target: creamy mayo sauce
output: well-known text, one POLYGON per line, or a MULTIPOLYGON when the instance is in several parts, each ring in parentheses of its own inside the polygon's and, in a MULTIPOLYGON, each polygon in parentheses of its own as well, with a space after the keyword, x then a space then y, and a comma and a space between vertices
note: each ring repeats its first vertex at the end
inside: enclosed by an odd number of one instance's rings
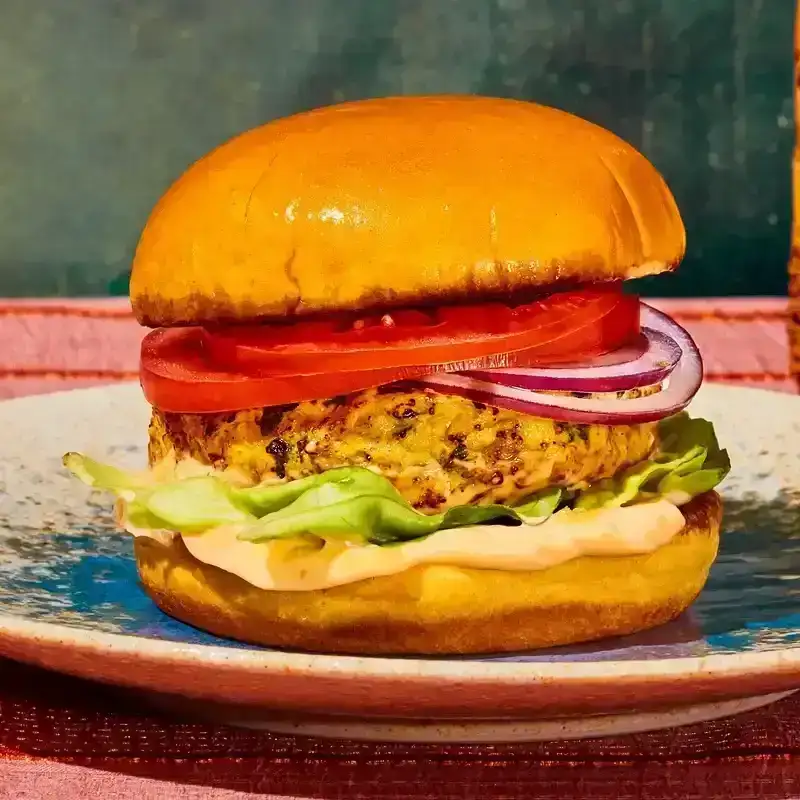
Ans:
MULTIPOLYGON (((441 531, 425 539, 392 546, 361 545, 298 539, 253 543, 238 540, 235 526, 223 527, 200 534, 181 534, 187 549, 198 560, 229 572, 262 589, 288 591, 311 591, 399 573, 417 565, 432 564, 511 571, 544 570, 580 556, 620 556, 650 553, 667 544, 684 528, 685 521, 679 509, 667 500, 627 507, 584 511, 561 510, 542 524, 515 527, 479 525, 441 531)), ((150 534, 142 531, 130 531, 141 536, 150 534)))

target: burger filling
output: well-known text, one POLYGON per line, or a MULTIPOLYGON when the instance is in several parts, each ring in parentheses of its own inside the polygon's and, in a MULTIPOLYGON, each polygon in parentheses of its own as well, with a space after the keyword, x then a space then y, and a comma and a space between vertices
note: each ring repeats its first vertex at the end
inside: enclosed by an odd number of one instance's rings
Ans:
POLYGON ((685 525, 681 507, 717 486, 730 469, 726 452, 719 447, 711 424, 684 412, 702 381, 702 362, 692 338, 674 321, 613 286, 555 293, 528 303, 397 311, 372 319, 314 319, 240 327, 222 325, 156 330, 144 338, 141 365, 142 388, 154 409, 149 430, 149 470, 127 473, 72 452, 64 463, 88 485, 117 494, 117 518, 125 531, 186 549, 196 559, 239 576, 262 589, 313 590, 399 572, 421 563, 510 570, 544 569, 582 555, 606 556, 648 553, 670 542, 685 525))
POLYGON ((155 464, 173 454, 179 459, 191 458, 219 469, 234 468, 253 482, 299 479, 340 467, 359 466, 387 478, 412 507, 425 514, 437 513, 460 505, 517 504, 533 492, 552 487, 579 489, 615 475, 622 469, 647 459, 657 444, 656 423, 622 426, 564 423, 503 410, 457 396, 440 395, 430 391, 384 392, 373 390, 330 400, 309 401, 288 407, 254 409, 229 414, 189 415, 154 412, 150 428, 149 460, 155 464))
POLYGON ((665 544, 684 527, 679 507, 716 486, 730 470, 727 453, 719 448, 710 422, 681 413, 657 423, 625 426, 563 424, 426 392, 367 392, 335 401, 302 403, 292 408, 267 408, 226 415, 172 415, 154 412, 150 430, 151 470, 131 474, 70 453, 64 462, 83 482, 118 494, 117 519, 127 531, 168 542, 179 536, 194 556, 268 589, 318 589, 400 571, 423 562, 512 569, 542 569, 581 555, 618 555, 650 552, 665 544))

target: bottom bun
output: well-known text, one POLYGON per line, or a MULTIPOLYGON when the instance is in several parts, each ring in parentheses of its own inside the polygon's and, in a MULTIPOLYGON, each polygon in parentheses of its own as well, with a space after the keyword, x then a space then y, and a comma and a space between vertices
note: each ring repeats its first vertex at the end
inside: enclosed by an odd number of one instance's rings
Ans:
POLYGON ((376 578, 324 590, 291 592, 262 590, 229 573, 196 560, 177 537, 170 546, 139 536, 134 543, 140 577, 149 596, 170 616, 217 635, 254 644, 331 653, 372 654, 457 654, 519 651, 583 642, 641 631, 668 622, 684 611, 702 590, 717 552, 722 508, 718 494, 709 491, 682 508, 687 526, 668 544, 645 556, 581 557, 545 570, 522 572, 470 569, 445 566, 418 566, 397 575, 376 578))

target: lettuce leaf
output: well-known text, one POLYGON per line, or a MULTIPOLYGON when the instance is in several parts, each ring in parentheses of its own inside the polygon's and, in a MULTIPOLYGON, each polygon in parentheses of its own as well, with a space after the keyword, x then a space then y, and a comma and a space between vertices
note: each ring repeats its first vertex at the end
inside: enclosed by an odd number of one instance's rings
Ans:
POLYGON ((353 538, 377 544, 386 544, 420 538, 441 530, 488 523, 533 524, 550 516, 558 505, 560 490, 543 493, 517 509, 501 505, 475 506, 459 506, 437 515, 425 515, 418 512, 398 493, 387 479, 360 468, 342 468, 342 480, 321 482, 311 487, 290 504, 263 516, 258 522, 239 534, 240 539, 256 542, 311 533, 322 538, 353 538), (369 473, 371 479, 359 473, 369 473))
POLYGON ((592 509, 628 505, 649 500, 664 499, 678 506, 685 505, 694 497, 716 487, 730 471, 730 461, 727 451, 720 448, 711 422, 703 419, 692 418, 684 412, 662 421, 659 425, 660 447, 652 458, 622 471, 612 478, 600 481, 576 495, 573 505, 577 509, 592 509))
POLYGON ((340 539, 384 545, 421 538, 441 530, 480 524, 539 524, 564 504, 580 510, 620 506, 661 498, 680 506, 718 484, 731 469, 727 453, 719 447, 711 423, 681 414, 659 423, 660 447, 653 457, 580 491, 551 488, 534 493, 518 505, 458 506, 436 515, 424 515, 415 510, 385 477, 360 467, 343 467, 288 482, 270 482, 243 488, 222 474, 206 469, 165 478, 148 472, 134 473, 103 465, 81 454, 69 453, 64 458, 64 465, 87 485, 116 494, 124 504, 124 518, 133 528, 198 533, 224 525, 235 525, 240 539, 255 542, 312 535, 324 539, 340 539))
POLYGON ((103 464, 77 453, 68 453, 63 460, 64 465, 77 477, 91 487, 113 492, 125 503, 125 517, 132 527, 144 529, 167 530, 195 533, 226 524, 248 522, 255 519, 243 506, 237 503, 232 487, 215 475, 196 476, 165 482, 157 482, 145 473, 128 472, 103 464))
POLYGON ((236 524, 241 539, 254 542, 309 535, 385 544, 419 538, 443 529, 486 523, 535 524, 547 518, 557 509, 561 496, 561 489, 549 489, 531 496, 516 509, 501 505, 455 507, 440 515, 424 515, 415 510, 386 478, 360 467, 345 467, 286 483, 275 483, 243 488, 233 485, 214 473, 163 482, 148 480, 147 476, 106 466, 80 454, 71 453, 64 456, 64 464, 74 475, 92 487, 113 492, 125 503, 125 519, 135 528, 195 533, 224 525, 236 524))
POLYGON ((323 487, 337 487, 341 491, 353 496, 364 495, 375 495, 399 502, 405 502, 400 494, 388 480, 369 470, 362 468, 341 467, 329 470, 323 473, 282 483, 263 484, 253 487, 233 489, 233 496, 255 516, 260 517, 283 509, 298 501, 308 493, 321 492, 332 492, 336 489, 323 487))

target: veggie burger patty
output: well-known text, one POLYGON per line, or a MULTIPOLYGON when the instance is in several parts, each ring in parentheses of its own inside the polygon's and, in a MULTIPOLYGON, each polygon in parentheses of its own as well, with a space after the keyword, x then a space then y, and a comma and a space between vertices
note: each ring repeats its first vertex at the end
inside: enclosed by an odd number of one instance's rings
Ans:
POLYGON ((255 483, 267 479, 296 479, 342 466, 365 466, 387 477, 415 508, 429 514, 462 504, 515 503, 532 492, 551 486, 578 487, 615 475, 620 469, 646 459, 656 446, 656 423, 613 426, 562 423, 487 406, 455 395, 442 395, 429 391, 367 391, 333 399, 309 401, 290 406, 260 408, 225 414, 173 414, 154 410, 149 430, 149 457, 152 465, 173 453, 179 458, 190 457, 218 468, 236 468, 255 483))

